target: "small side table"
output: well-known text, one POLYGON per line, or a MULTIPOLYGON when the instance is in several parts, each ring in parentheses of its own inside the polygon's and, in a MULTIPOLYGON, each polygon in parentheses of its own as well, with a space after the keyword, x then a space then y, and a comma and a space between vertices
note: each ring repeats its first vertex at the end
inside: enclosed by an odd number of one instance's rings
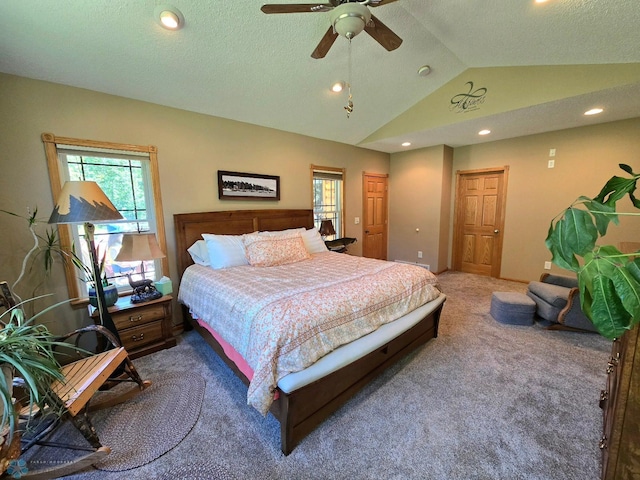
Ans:
MULTIPOLYGON (((141 303, 131 303, 129 296, 119 298, 115 305, 108 308, 121 339, 123 345, 129 354, 130 358, 136 358, 163 349, 170 348, 176 345, 176 341, 172 333, 172 295, 165 295, 161 298, 141 303)), ((100 321, 97 309, 89 306, 91 316, 96 324, 100 321)))
POLYGON ((325 244, 329 250, 334 252, 341 253, 347 253, 347 246, 357 241, 357 238, 345 237, 337 239, 325 241, 325 244))

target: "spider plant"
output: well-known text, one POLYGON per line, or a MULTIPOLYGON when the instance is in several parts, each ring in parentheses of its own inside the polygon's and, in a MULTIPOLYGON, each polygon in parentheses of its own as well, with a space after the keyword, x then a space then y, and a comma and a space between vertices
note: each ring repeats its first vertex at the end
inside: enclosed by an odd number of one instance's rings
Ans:
POLYGON ((22 307, 26 304, 48 296, 44 295, 23 301, 0 314, 0 364, 11 369, 12 375, 0 375, 0 392, 2 416, 0 425, 3 429, 8 426, 8 443, 10 443, 17 428, 18 410, 19 406, 12 398, 14 376, 22 379, 25 395, 24 402, 32 407, 37 405, 42 411, 46 405, 53 408, 58 403, 50 388, 53 380, 63 380, 60 364, 54 355, 54 347, 68 344, 57 341, 45 325, 35 323, 39 317, 67 301, 60 302, 44 309, 30 318, 26 318, 22 307))

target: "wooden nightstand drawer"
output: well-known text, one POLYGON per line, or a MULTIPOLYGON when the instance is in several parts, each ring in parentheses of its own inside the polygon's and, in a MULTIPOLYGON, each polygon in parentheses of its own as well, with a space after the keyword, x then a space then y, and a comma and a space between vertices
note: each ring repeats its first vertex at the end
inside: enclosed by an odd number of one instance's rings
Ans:
MULTIPOLYGON (((121 340, 122 346, 124 346, 132 359, 166 348, 176 346, 176 340, 172 335, 172 296, 164 295, 163 297, 143 303, 131 303, 129 297, 121 297, 116 304, 108 309, 121 340)), ((91 307, 90 312, 95 322, 99 323, 99 317, 97 311, 91 307)))
POLYGON ((163 339, 162 320, 151 323, 148 323, 140 326, 123 330, 119 330, 120 337, 123 345, 127 351, 134 351, 152 343, 164 340, 163 339))
POLYGON ((157 320, 163 319, 166 315, 164 304, 154 304, 148 306, 137 308, 138 309, 118 313, 112 315, 112 318, 116 327, 119 331, 125 329, 140 325, 157 320))

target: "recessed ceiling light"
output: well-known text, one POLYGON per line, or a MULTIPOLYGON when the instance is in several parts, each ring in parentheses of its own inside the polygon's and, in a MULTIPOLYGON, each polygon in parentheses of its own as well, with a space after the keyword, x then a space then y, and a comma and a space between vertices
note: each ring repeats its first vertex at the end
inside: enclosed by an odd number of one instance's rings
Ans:
POLYGON ((486 129, 479 131, 478 134, 481 135, 487 135, 491 133, 491 131, 487 129, 486 129))
POLYGON ((401 145, 401 146, 406 147, 411 146, 411 142, 403 142, 401 145))
POLYGON ((164 28, 170 30, 180 30, 185 24, 184 17, 178 9, 172 6, 164 5, 158 5, 154 11, 154 15, 159 24, 164 28))
POLYGON ((429 74, 431 70, 430 66, 426 65, 424 65, 418 69, 418 75, 423 77, 429 75, 429 74))
POLYGON ((601 108, 592 108, 584 113, 584 115, 595 115, 603 112, 603 109, 601 108))
POLYGON ((549 0, 535 0, 535 3, 545 3, 549 0))
POLYGON ((338 93, 336 92, 341 92, 344 88, 345 87, 345 83, 343 82, 337 82, 333 84, 331 88, 332 91, 338 93))

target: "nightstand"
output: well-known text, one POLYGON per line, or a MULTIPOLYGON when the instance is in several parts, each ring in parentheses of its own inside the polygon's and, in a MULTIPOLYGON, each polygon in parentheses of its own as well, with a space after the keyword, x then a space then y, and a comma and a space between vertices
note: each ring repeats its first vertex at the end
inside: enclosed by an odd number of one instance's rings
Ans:
MULTIPOLYGON (((172 295, 165 295, 158 299, 136 304, 131 303, 129 296, 119 298, 115 305, 108 308, 121 339, 123 345, 129 354, 130 358, 136 358, 163 349, 169 348, 176 345, 176 340, 172 334, 172 295)), ((95 322, 98 322, 98 312, 94 307, 90 307, 90 313, 95 322)))

